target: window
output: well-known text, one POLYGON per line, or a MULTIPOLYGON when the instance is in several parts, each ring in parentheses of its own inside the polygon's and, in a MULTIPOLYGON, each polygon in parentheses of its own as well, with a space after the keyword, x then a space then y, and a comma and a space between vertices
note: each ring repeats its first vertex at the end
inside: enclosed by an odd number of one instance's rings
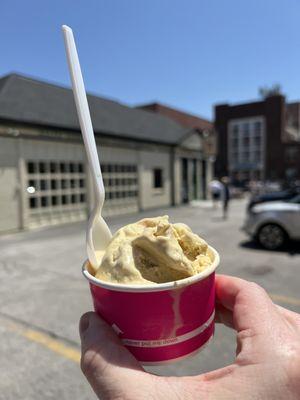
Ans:
POLYGON ((163 188, 163 170, 159 168, 155 168, 154 170, 153 168, 153 187, 156 188, 163 188))
POLYGON ((29 199, 29 206, 32 210, 32 208, 37 208, 38 206, 37 198, 36 197, 32 197, 30 198, 29 199))
POLYGON ((47 207, 48 205, 48 198, 46 196, 42 196, 44 197, 41 197, 41 206, 43 207, 47 207))
POLYGON ((36 173, 37 171, 37 167, 36 163, 32 162, 28 162, 27 165, 27 172, 30 174, 36 173))
POLYGON ((47 190, 48 186, 47 181, 43 179, 41 180, 40 181, 40 189, 43 191, 47 190))
POLYGON ((232 132, 232 133, 234 137, 238 137, 237 136, 239 132, 239 126, 240 125, 237 124, 233 125, 232 132))
POLYGON ((254 161, 258 162, 261 161, 261 152, 259 151, 255 151, 254 154, 254 161))
POLYGON ((258 134, 260 134, 261 130, 261 125, 262 125, 260 121, 258 121, 254 123, 254 132, 258 134))
POLYGON ((39 172, 42 173, 46 173, 47 171, 47 164, 44 162, 40 162, 39 165, 39 172))
POLYGON ((234 137, 232 139, 232 146, 233 148, 237 148, 238 146, 238 138, 234 137))
POLYGON ((229 169, 231 173, 235 170, 238 172, 242 172, 246 166, 246 163, 250 174, 254 171, 258 171, 263 176, 263 166, 262 161, 264 154, 264 137, 265 133, 264 129, 263 116, 258 116, 256 117, 242 118, 229 121, 228 130, 228 155, 229 169))
POLYGON ((52 173, 56 173, 58 169, 58 164, 54 162, 50 162, 50 172, 52 173))
POLYGON ((54 206, 58 205, 58 196, 52 196, 51 198, 51 202, 52 206, 54 206))
POLYGON ((256 136, 255 138, 254 136, 254 142, 256 146, 260 146, 261 144, 261 137, 260 136, 256 136))
POLYGON ((250 128, 250 124, 247 122, 245 123, 243 123, 243 129, 244 135, 249 135, 250 128))

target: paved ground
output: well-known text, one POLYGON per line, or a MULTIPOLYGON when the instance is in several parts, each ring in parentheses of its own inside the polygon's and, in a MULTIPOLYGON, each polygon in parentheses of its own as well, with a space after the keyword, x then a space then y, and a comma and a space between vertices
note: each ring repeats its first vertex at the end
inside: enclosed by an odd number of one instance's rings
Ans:
MULTIPOLYGON (((84 223, 7 236, 0 238, 0 358, 0 400, 71 399, 77 400, 94 399, 94 395, 82 376, 79 367, 79 342, 77 325, 81 314, 92 308, 87 284, 81 275, 81 264, 85 258, 84 239, 84 223)), ((299 243, 282 252, 270 252, 259 249, 247 241, 244 235, 239 229, 243 222, 245 205, 245 201, 233 201, 229 221, 223 221, 219 214, 203 203, 190 206, 147 212, 148 216, 168 213, 173 221, 181 221, 187 223, 195 231, 207 239, 221 254, 221 265, 218 272, 238 276, 257 282, 273 295, 278 303, 293 310, 300 312, 300 297, 299 293, 300 273, 300 247, 299 243)), ((235 342, 233 333, 228 328, 218 327, 213 342, 201 353, 193 358, 165 368, 164 373, 177 375, 194 374, 220 367, 228 363, 234 358, 235 342)), ((113 230, 145 215, 144 214, 112 219, 108 222, 113 230)))

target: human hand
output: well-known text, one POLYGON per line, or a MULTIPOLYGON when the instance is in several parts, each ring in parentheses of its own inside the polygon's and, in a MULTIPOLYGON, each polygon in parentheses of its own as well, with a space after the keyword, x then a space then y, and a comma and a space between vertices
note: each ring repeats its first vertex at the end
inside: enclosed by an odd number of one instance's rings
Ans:
POLYGON ((205 374, 189 377, 162 377, 146 373, 139 363, 123 345, 110 326, 92 312, 83 315, 80 322, 80 329, 82 348, 81 368, 98 397, 102 400, 120 399, 124 400, 147 399, 196 399, 223 400, 227 399, 258 400, 295 400, 300 398, 300 315, 275 305, 264 290, 256 284, 232 277, 216 275, 216 320, 236 330, 237 345, 235 362, 231 365, 205 374))

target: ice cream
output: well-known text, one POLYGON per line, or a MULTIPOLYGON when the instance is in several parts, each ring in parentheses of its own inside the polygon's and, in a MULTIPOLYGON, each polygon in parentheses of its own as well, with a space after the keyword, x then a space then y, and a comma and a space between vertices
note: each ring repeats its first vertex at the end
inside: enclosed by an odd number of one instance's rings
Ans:
POLYGON ((181 223, 171 224, 168 216, 163 216, 154 218, 146 218, 132 224, 127 225, 118 230, 112 238, 106 250, 103 255, 101 263, 97 271, 95 271, 95 277, 101 280, 115 283, 132 284, 145 284, 162 283, 181 279, 192 276, 200 272, 212 263, 211 255, 207 243, 197 235, 193 233, 187 225, 181 223))

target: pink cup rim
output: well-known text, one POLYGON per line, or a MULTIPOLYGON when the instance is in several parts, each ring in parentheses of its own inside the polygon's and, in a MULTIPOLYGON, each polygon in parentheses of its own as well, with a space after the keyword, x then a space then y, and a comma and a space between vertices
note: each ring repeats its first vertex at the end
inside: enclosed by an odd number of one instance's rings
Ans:
POLYGON ((212 264, 201 272, 191 277, 175 281, 165 283, 144 285, 138 284, 139 285, 130 284, 132 285, 116 283, 112 283, 105 281, 100 280, 96 278, 88 272, 87 268, 88 260, 85 261, 82 267, 82 272, 85 278, 92 284, 109 290, 121 292, 153 292, 169 290, 176 289, 183 287, 188 286, 194 283, 202 280, 206 278, 214 272, 219 265, 220 259, 218 252, 212 247, 208 246, 209 250, 210 250, 214 257, 212 264))

